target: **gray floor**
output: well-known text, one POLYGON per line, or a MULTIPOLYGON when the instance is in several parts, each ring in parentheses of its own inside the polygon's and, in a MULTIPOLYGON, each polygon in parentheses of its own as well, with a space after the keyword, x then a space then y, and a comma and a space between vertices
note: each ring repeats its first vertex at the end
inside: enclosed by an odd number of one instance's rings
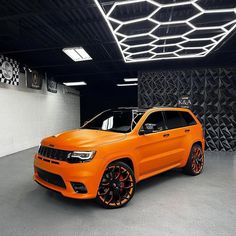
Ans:
POLYGON ((178 170, 171 171, 141 182, 138 186, 136 194, 128 206, 117 210, 105 210, 99 207, 91 200, 81 201, 66 199, 35 184, 32 180, 32 172, 33 154, 36 149, 31 149, 16 154, 0 158, 0 236, 17 235, 81 235, 85 236, 96 235, 164 235, 236 235, 236 153, 207 153, 205 171, 198 177, 185 176, 178 170))

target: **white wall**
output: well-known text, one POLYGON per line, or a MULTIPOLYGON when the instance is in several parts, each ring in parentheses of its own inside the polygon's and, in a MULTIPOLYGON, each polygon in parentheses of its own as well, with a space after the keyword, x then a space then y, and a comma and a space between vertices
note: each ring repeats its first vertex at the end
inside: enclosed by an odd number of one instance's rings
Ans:
POLYGON ((52 135, 65 130, 77 128, 80 126, 80 101, 79 92, 58 84, 58 90, 57 95, 46 91, 46 81, 43 81, 43 89, 40 91, 26 88, 24 74, 20 74, 20 86, 12 86, 0 83, 0 157, 6 155, 39 145, 41 138, 52 135))

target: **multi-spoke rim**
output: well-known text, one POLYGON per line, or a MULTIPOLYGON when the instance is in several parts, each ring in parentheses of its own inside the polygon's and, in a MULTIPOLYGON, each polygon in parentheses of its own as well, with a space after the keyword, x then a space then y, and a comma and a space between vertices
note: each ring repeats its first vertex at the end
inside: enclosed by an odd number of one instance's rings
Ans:
POLYGON ((134 184, 135 186, 134 180, 130 172, 124 167, 120 165, 112 165, 107 167, 101 181, 98 192, 98 196, 103 203, 109 206, 114 207, 118 207, 128 202, 132 196, 134 191, 134 184))
POLYGON ((204 162, 204 155, 200 147, 195 147, 192 154, 192 170, 197 174, 201 172, 203 168, 204 162))

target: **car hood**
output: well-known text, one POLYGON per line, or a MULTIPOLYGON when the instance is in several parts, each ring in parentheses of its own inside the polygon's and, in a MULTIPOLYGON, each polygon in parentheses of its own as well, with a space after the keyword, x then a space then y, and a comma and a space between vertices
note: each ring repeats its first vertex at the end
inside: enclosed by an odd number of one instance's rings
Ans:
POLYGON ((55 148, 67 150, 78 150, 78 148, 83 148, 81 149, 88 148, 94 148, 100 145, 102 145, 120 141, 124 139, 126 135, 127 134, 104 131, 96 130, 83 129, 79 129, 77 130, 73 130, 64 132, 47 138, 43 140, 41 144, 45 146, 49 146, 55 148))

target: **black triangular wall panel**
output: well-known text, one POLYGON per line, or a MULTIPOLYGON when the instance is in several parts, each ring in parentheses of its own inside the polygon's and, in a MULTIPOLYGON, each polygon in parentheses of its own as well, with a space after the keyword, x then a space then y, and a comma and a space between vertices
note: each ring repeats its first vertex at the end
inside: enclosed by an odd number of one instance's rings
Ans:
POLYGON ((187 95, 191 98, 192 104, 191 109, 197 116, 204 126, 206 142, 206 149, 213 151, 236 151, 236 135, 235 131, 236 123, 236 74, 234 69, 218 68, 198 69, 187 70, 146 72, 139 72, 138 98, 139 108, 146 108, 156 106, 177 106, 178 99, 183 95, 187 95))

